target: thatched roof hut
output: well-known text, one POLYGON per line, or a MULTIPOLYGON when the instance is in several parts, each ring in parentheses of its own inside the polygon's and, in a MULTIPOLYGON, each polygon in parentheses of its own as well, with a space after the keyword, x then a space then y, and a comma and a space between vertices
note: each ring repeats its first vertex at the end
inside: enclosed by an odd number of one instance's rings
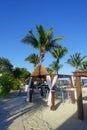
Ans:
POLYGON ((49 74, 46 69, 41 65, 43 64, 39 64, 34 70, 32 74, 31 73, 32 78, 34 75, 35 77, 38 76, 36 77, 41 76, 48 75, 49 74))
POLYGON ((31 75, 35 80, 40 80, 40 79, 44 80, 45 77, 46 79, 46 75, 50 75, 49 74, 46 69, 41 65, 43 64, 39 64, 34 70, 31 75))
POLYGON ((27 82, 28 82, 30 78, 31 77, 33 77, 34 81, 37 80, 35 81, 39 80, 43 80, 41 81, 45 80, 47 74, 48 76, 49 74, 46 69, 41 65, 43 64, 39 64, 34 70, 31 75, 31 76, 30 76, 24 81, 27 82))

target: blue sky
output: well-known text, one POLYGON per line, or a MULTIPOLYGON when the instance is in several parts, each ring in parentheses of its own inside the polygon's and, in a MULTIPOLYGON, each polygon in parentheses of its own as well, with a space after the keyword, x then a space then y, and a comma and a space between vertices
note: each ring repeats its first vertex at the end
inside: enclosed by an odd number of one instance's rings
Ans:
MULTIPOLYGON (((69 57, 71 55, 77 52, 80 52, 82 56, 87 55, 87 0, 0 0, 0 57, 3 57, 9 59, 12 64, 16 67, 26 68, 31 72, 34 70, 33 65, 23 60, 33 52, 38 53, 38 51, 30 46, 26 45, 25 44, 21 42, 22 38, 27 34, 28 30, 32 29, 35 33, 36 29, 35 25, 39 25, 42 24, 47 31, 50 27, 54 27, 54 37, 59 36, 63 36, 65 37, 64 41, 60 41, 59 43, 64 46, 68 48, 69 53, 59 62, 62 64, 64 64, 64 66, 60 71, 60 73, 65 74, 72 74, 72 72, 76 69, 65 63, 69 57)), ((46 53, 45 58, 43 65, 46 67, 48 67, 50 63, 54 60, 51 55, 50 53, 46 53)))

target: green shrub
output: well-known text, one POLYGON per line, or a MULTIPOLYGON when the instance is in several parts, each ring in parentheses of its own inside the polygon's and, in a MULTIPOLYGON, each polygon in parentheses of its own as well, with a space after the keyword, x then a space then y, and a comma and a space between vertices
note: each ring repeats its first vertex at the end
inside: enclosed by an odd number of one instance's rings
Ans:
POLYGON ((3 86, 0 85, 0 96, 4 95, 3 94, 3 86))
POLYGON ((0 81, 1 85, 0 89, 1 95, 6 95, 11 91, 9 90, 13 89, 14 83, 14 79, 12 74, 8 73, 9 74, 5 74, 0 77, 0 81))

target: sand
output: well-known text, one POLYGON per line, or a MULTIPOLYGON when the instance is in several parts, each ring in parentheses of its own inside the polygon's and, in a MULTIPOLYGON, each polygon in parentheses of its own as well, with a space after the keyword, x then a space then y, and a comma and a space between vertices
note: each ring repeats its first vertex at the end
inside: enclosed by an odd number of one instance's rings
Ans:
POLYGON ((61 91, 56 90, 55 93, 55 109, 54 111, 50 110, 50 108, 47 104, 47 99, 45 96, 43 97, 40 96, 40 92, 37 90, 34 91, 32 99, 32 103, 28 102, 27 103, 25 99, 26 97, 26 92, 24 95, 24 92, 17 96, 10 98, 6 98, 2 100, 2 97, 0 100, 0 130, 83 130, 87 130, 87 88, 82 88, 83 101, 84 115, 84 121, 78 120, 77 113, 77 102, 74 103, 76 104, 71 104, 70 96, 68 92, 69 91, 64 91, 63 96, 64 94, 64 101, 62 100, 61 95, 61 91))
POLYGON ((87 88, 83 88, 82 91, 83 96, 84 112, 84 121, 78 120, 77 115, 77 103, 73 104, 72 105, 69 96, 67 92, 64 92, 64 96, 65 98, 64 102, 62 102, 61 97, 61 91, 56 91, 55 94, 55 109, 54 111, 50 110, 50 108, 47 104, 47 100, 44 96, 43 98, 41 97, 39 92, 37 91, 34 92, 32 100, 32 103, 25 102, 25 109, 24 107, 23 112, 24 114, 22 116, 23 123, 25 130, 74 130, 83 130, 81 129, 87 130, 87 88))

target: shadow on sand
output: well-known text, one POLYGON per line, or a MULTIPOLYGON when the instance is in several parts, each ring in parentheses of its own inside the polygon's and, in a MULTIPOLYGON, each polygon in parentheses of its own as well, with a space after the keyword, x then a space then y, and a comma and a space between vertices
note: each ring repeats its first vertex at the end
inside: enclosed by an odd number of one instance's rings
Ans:
MULTIPOLYGON (((20 95, 18 94, 15 96, 11 98, 11 95, 0 100, 0 130, 9 130, 9 126, 17 119, 22 117, 21 116, 27 113, 31 113, 32 115, 32 112, 36 111, 41 105, 46 106, 47 106, 47 103, 43 101, 41 97, 40 96, 36 96, 36 100, 34 97, 33 103, 26 102, 25 100, 26 94, 22 92, 20 95), (39 103, 38 105, 39 100, 41 103, 41 104, 39 103)), ((25 128, 20 129, 23 130, 21 129, 25 130, 25 128)), ((17 128, 14 130, 18 130, 17 128)))
MULTIPOLYGON (((9 130, 9 126, 17 119, 22 117, 21 116, 25 114, 30 114, 28 113, 32 114, 32 112, 34 112, 39 108, 42 106, 47 107, 47 102, 44 101, 42 97, 38 96, 38 94, 34 94, 32 100, 34 101, 31 103, 25 101, 25 96, 26 94, 25 93, 21 93, 21 95, 17 96, 14 98, 13 98, 7 102, 0 104, 0 130, 9 130)), ((84 104, 84 110, 85 120, 83 121, 78 120, 77 117, 77 113, 76 113, 67 120, 62 124, 55 129, 56 130, 71 130, 73 125, 73 129, 76 130, 82 130, 82 129, 86 130, 87 128, 87 111, 86 113, 87 109, 87 104, 84 104)), ((60 101, 55 105, 55 107, 57 110, 58 108, 62 102, 61 92, 58 92, 56 95, 56 99, 60 101)), ((64 102, 67 98, 67 94, 65 91, 64 102)), ((25 130, 24 126, 23 125, 23 130, 25 130)), ((83 99, 85 100, 85 96, 83 99)))
POLYGON ((83 120, 78 120, 77 113, 77 112, 74 114, 68 119, 54 130, 87 130, 87 104, 85 104, 83 105, 84 111, 84 120, 82 121, 83 120))

